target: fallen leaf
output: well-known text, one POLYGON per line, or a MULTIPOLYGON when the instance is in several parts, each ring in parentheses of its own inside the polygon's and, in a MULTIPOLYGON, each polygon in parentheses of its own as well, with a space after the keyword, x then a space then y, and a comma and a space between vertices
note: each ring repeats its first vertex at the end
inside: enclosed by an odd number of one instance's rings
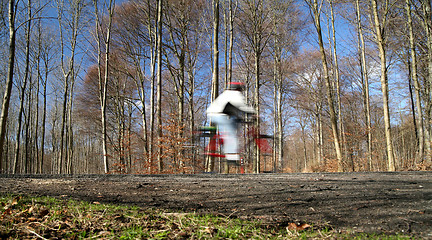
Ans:
POLYGON ((210 234, 212 234, 216 232, 216 231, 217 230, 212 227, 204 227, 204 229, 200 231, 202 232, 210 234))
POLYGON ((35 209, 34 210, 34 206, 32 206, 28 209, 28 213, 32 214, 35 209))
POLYGON ((21 196, 17 196, 19 197, 15 197, 12 201, 11 206, 13 206, 17 205, 19 201, 21 198, 21 196))
POLYGON ((293 223, 289 223, 287 227, 288 230, 302 231, 306 229, 311 227, 310 225, 305 223, 301 224, 293 223))

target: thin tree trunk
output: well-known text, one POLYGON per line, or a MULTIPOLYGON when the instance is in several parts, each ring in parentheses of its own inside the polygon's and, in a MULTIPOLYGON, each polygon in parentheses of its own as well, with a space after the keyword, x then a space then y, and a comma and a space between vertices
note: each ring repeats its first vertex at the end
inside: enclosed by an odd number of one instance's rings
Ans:
POLYGON ((415 46, 412 21, 411 12, 411 5, 410 0, 406 0, 407 22, 409 33, 409 39, 411 58, 411 78, 414 84, 415 99, 415 109, 417 114, 416 123, 416 131, 418 135, 417 137, 418 141, 418 150, 416 156, 416 163, 420 163, 423 159, 424 149, 424 141, 423 120, 423 116, 421 104, 420 85, 418 80, 417 67, 416 47, 415 46))
MULTIPOLYGON (((260 110, 260 96, 259 92, 260 86, 260 61, 261 57, 259 49, 255 49, 255 87, 254 100, 255 108, 257 116, 259 116, 260 110)), ((260 168, 260 150, 258 145, 256 145, 255 148, 255 153, 254 164, 253 169, 254 173, 260 173, 261 169, 260 168)), ((258 137, 260 133, 260 131, 259 133, 260 121, 258 117, 255 124, 255 130, 258 137)))
POLYGON ((277 111, 278 115, 277 116, 277 125, 278 133, 276 137, 277 138, 272 141, 277 141, 277 158, 276 156, 277 163, 277 167, 276 171, 282 171, 283 165, 284 147, 283 142, 284 144, 283 124, 282 119, 282 84, 280 81, 278 86, 277 93, 278 91, 277 100, 277 111))
POLYGON ((281 58, 281 50, 277 36, 276 34, 275 37, 274 63, 274 110, 275 114, 274 131, 274 136, 277 138, 273 140, 273 149, 274 171, 277 172, 282 170, 283 145, 283 140, 282 117, 282 93, 281 58))
POLYGON ((45 74, 44 79, 42 85, 43 85, 43 89, 42 93, 43 97, 42 121, 41 138, 41 142, 40 146, 41 152, 41 157, 40 155, 41 160, 40 164, 41 166, 41 170, 40 174, 44 172, 45 144, 46 126, 46 122, 47 102, 47 82, 49 73, 48 66, 49 65, 48 58, 48 52, 45 61, 44 59, 45 69, 45 74))
POLYGON ((321 62, 322 60, 324 78, 327 92, 327 99, 329 107, 330 121, 331 126, 333 135, 333 140, 335 148, 337 161, 337 171, 342 173, 343 169, 343 160, 340 145, 339 133, 337 121, 333 100, 332 85, 330 81, 329 73, 326 54, 324 47, 321 28, 320 19, 320 14, 318 6, 317 0, 314 0, 312 10, 313 10, 315 25, 317 31, 320 49, 321 55, 321 62))
MULTIPOLYGON (((149 139, 148 143, 148 157, 149 165, 148 169, 149 173, 153 173, 154 169, 153 168, 153 155, 154 145, 153 147, 154 139, 155 107, 155 78, 157 54, 156 51, 158 45, 157 38, 157 31, 155 31, 158 27, 155 25, 152 31, 152 27, 150 20, 148 25, 149 31, 149 35, 154 37, 151 37, 152 41, 151 50, 151 67, 150 72, 151 70, 150 99, 150 122, 149 124, 150 136, 151 137, 147 138, 147 129, 144 130, 144 140, 149 139)), ((150 2, 149 0, 148 3, 149 19, 151 19, 150 2)), ((145 122, 146 118, 143 113, 143 125, 146 126, 145 122)), ((142 102, 143 106, 143 112, 145 111, 145 107, 144 102, 142 102)), ((144 96, 144 87, 142 90, 142 96, 144 96)))
MULTIPOLYGON (((193 76, 192 64, 189 64, 188 77, 189 75, 189 87, 188 92, 190 97, 189 106, 189 129, 190 133, 191 145, 194 149, 195 143, 195 137, 193 136, 193 132, 195 128, 194 105, 194 99, 195 81, 194 74, 193 76)), ((195 152, 192 152, 192 170, 194 174, 196 170, 196 156, 195 152)))
POLYGON ((66 164, 67 169, 66 169, 68 174, 73 174, 73 156, 74 152, 73 143, 73 126, 72 122, 73 118, 72 119, 73 107, 73 96, 74 96, 73 92, 75 80, 75 73, 72 73, 70 92, 67 107, 68 111, 67 118, 66 127, 67 131, 66 148, 67 153, 66 156, 66 160, 67 166, 66 164))
POLYGON ((1 113, 0 118, 0 170, 3 169, 3 165, 7 159, 4 155, 4 146, 7 129, 7 123, 9 108, 12 89, 13 81, 14 70, 15 56, 15 49, 16 45, 15 43, 16 39, 15 18, 15 0, 9 0, 8 20, 9 22, 9 49, 8 70, 6 82, 5 92, 3 96, 3 101, 1 113))
MULTIPOLYGON (((13 174, 16 174, 18 170, 20 153, 21 138, 22 121, 22 117, 24 109, 25 97, 25 91, 27 87, 28 78, 29 78, 30 44, 30 40, 31 18, 31 2, 32 1, 28 0, 28 19, 26 33, 26 47, 25 72, 20 94, 20 105, 18 115, 18 119, 17 123, 18 125, 16 139, 15 153, 13 169, 13 174)), ((26 168, 25 164, 23 167, 26 168)), ((30 105, 30 101, 28 104, 30 105)))
POLYGON ((24 169, 23 173, 33 173, 34 161, 32 157, 30 156, 33 156, 31 148, 32 135, 32 131, 31 127, 32 123, 32 117, 33 115, 31 110, 32 108, 32 85, 32 77, 30 76, 28 82, 29 80, 29 90, 27 96, 27 113, 28 113, 24 123, 25 129, 25 143, 24 147, 25 151, 23 162, 24 169))
POLYGON ((305 171, 307 167, 307 158, 308 160, 307 153, 307 147, 306 138, 305 125, 302 120, 303 119, 300 119, 301 137, 303 149, 303 160, 304 164, 302 167, 299 162, 297 165, 298 170, 301 171, 305 171), (302 169, 303 166, 303 170, 302 169))
POLYGON ((232 0, 229 0, 229 49, 228 60, 229 58, 228 67, 228 82, 231 82, 232 80, 232 68, 233 56, 234 36, 234 18, 235 10, 232 5, 233 5, 232 0))
POLYGON ((368 149, 367 157, 368 163, 367 170, 374 170, 372 160, 372 143, 371 120, 370 109, 369 86, 369 82, 367 70, 367 66, 365 52, 365 45, 362 25, 361 24, 361 16, 360 11, 359 0, 356 0, 356 14, 357 20, 358 40, 359 38, 358 45, 359 53, 360 57, 361 73, 361 79, 363 91, 363 101, 366 124, 367 141, 368 149))
MULTIPOLYGON (((63 92, 62 114, 60 126, 60 144, 59 155, 57 163, 57 173, 59 174, 63 173, 64 158, 65 148, 65 142, 68 137, 65 133, 67 125, 67 107, 68 97, 70 93, 70 85, 71 78, 75 77, 74 74, 75 58, 78 33, 78 24, 80 17, 82 11, 83 5, 81 1, 76 1, 74 7, 73 19, 71 28, 72 32, 71 46, 70 52, 71 56, 68 62, 67 68, 63 65, 65 64, 64 60, 66 51, 64 45, 63 26, 62 19, 64 8, 64 4, 59 2, 58 11, 58 19, 60 31, 61 47, 61 69, 63 74, 64 82, 64 94, 63 92)), ((68 154, 66 151, 66 155, 68 154)))
POLYGON ((385 129, 385 133, 387 153, 387 171, 395 171, 395 163, 392 142, 390 119, 389 106, 388 80, 387 71, 386 54, 384 38, 382 34, 383 30, 378 15, 377 0, 371 0, 373 17, 376 33, 376 41, 378 45, 379 51, 380 60, 381 68, 381 77, 380 77, 383 99, 383 106, 385 129))
POLYGON ((40 101, 39 103, 40 85, 42 80, 41 65, 41 45, 42 47, 41 40, 41 22, 39 19, 38 24, 38 37, 37 42, 38 40, 37 64, 37 80, 36 101, 36 107, 35 128, 35 138, 34 142, 36 153, 36 158, 37 166, 36 164, 37 172, 35 173, 41 174, 42 172, 42 167, 41 163, 42 161, 41 156, 38 139, 39 139, 39 107, 40 101))
POLYGON ((322 107, 321 103, 317 103, 315 104, 315 108, 316 114, 315 112, 316 122, 316 151, 316 155, 315 159, 318 166, 324 165, 327 163, 323 162, 324 157, 323 156, 324 152, 323 147, 324 146, 323 137, 322 117, 322 107))
POLYGON ((427 52, 428 60, 427 66, 428 77, 427 81, 429 86, 427 99, 425 112, 424 131, 425 139, 426 161, 428 165, 432 164, 432 144, 431 124, 430 124, 432 117, 431 115, 432 111, 432 5, 430 1, 425 0, 420 2, 422 3, 424 15, 423 20, 424 18, 423 26, 426 32, 427 44, 428 54, 427 52))
POLYGON ((106 38, 103 38, 105 46, 105 65, 103 78, 102 79, 101 58, 102 51, 101 48, 101 39, 99 36, 99 31, 104 32, 100 28, 101 23, 100 23, 98 14, 99 14, 98 10, 97 1, 93 0, 95 6, 96 26, 97 37, 98 45, 98 49, 99 85, 99 89, 101 109, 102 138, 104 172, 107 173, 110 171, 108 158, 107 139, 107 119, 106 115, 107 95, 107 88, 109 76, 110 49, 111 35, 111 27, 115 4, 115 0, 110 0, 108 8, 109 14, 108 25, 106 31, 106 38))
POLYGON ((114 12, 115 0, 110 0, 109 5, 109 22, 106 30, 107 30, 105 42, 105 70, 104 75, 103 86, 102 107, 102 118, 103 150, 104 166, 105 174, 109 172, 108 152, 107 145, 107 120, 106 116, 107 94, 107 90, 109 75, 110 53, 111 31, 112 20, 114 12))
MULTIPOLYGON (((223 5, 223 15, 224 33, 224 68, 225 70, 224 75, 225 73, 224 80, 224 87, 226 88, 228 85, 228 60, 229 62, 228 55, 228 49, 229 23, 229 12, 227 13, 226 5, 224 3, 223 5)), ((227 3, 230 4, 230 2, 227 3)), ((228 0, 230 1, 232 0, 228 0)))
POLYGON ((66 112, 67 104, 67 99, 69 88, 69 78, 67 75, 64 80, 64 84, 65 84, 64 88, 63 101, 63 108, 61 120, 60 137, 60 154, 58 160, 58 174, 62 174, 63 172, 64 144, 64 135, 65 135, 64 131, 66 123, 66 116, 67 110, 66 112))
MULTIPOLYGON (((344 128, 342 110, 341 94, 340 87, 340 78, 338 60, 337 50, 336 43, 336 36, 335 23, 333 7, 333 0, 328 0, 330 4, 331 12, 331 23, 332 35, 331 33, 332 39, 332 44, 331 44, 333 52, 334 64, 334 69, 333 71, 335 75, 336 90, 337 106, 337 113, 338 131, 340 142, 341 151, 347 152, 346 140, 344 132, 344 128)), ((351 170, 355 172, 354 166, 354 162, 350 161, 351 166, 351 170)))
POLYGON ((157 21, 158 26, 157 48, 157 88, 156 93, 157 97, 156 102, 157 104, 156 109, 157 115, 156 113, 157 127, 156 125, 157 131, 158 145, 158 152, 157 156, 158 168, 160 174, 163 170, 164 166, 163 164, 161 143, 162 131, 162 120, 161 116, 162 94, 162 14, 163 0, 158 0, 157 21))
MULTIPOLYGON (((213 0, 213 68, 211 88, 211 101, 214 101, 217 97, 219 93, 219 0, 213 0)), ((215 157, 211 156, 207 158, 208 163, 207 166, 207 172, 213 172, 215 157)), ((225 171, 229 170, 228 169, 228 165, 226 163, 225 167, 225 171)))

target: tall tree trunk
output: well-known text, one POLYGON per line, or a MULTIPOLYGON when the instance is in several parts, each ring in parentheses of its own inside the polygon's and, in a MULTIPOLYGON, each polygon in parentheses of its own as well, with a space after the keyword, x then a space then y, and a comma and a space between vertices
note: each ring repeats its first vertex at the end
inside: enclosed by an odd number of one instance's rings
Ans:
POLYGON ((42 172, 42 168, 41 161, 42 163, 41 155, 41 151, 39 145, 38 138, 39 140, 39 111, 40 99, 39 101, 40 93, 40 86, 42 81, 41 64, 41 48, 42 44, 41 37, 41 22, 39 19, 38 24, 38 40, 37 38, 38 46, 38 50, 36 58, 37 70, 37 77, 36 102, 36 106, 35 129, 35 136, 34 145, 36 153, 36 164, 37 162, 36 169, 37 169, 36 173, 41 174, 42 172))
POLYGON ((276 35, 275 38, 274 62, 274 78, 273 76, 274 83, 274 130, 273 135, 277 138, 273 142, 273 151, 274 171, 277 172, 282 169, 282 123, 281 102, 282 98, 281 90, 281 77, 280 66, 281 62, 280 57, 280 49, 278 41, 276 35))
POLYGON ((363 98, 364 111, 366 123, 367 142, 368 148, 367 155, 368 163, 367 170, 374 170, 372 160, 372 145, 371 118, 370 109, 369 86, 369 82, 367 66, 365 50, 365 45, 362 25, 361 22, 361 18, 359 0, 356 0, 356 16, 357 20, 358 42, 358 49, 360 57, 361 73, 362 90, 363 98))
POLYGON ((424 126, 425 139, 426 161, 427 164, 430 165, 432 164, 432 135, 431 131, 432 131, 430 123, 432 119, 431 113, 432 115, 432 5, 430 1, 425 0, 421 2, 424 14, 423 19, 424 19, 423 26, 425 30, 426 34, 427 42, 427 50, 428 48, 427 57, 428 61, 427 68, 428 76, 426 81, 427 81, 429 88, 427 91, 429 94, 427 97, 424 126))
POLYGON ((299 122, 301 130, 301 138, 303 150, 303 166, 301 166, 300 161, 299 161, 297 165, 297 169, 300 171, 305 171, 307 167, 308 158, 307 155, 307 150, 306 133, 305 128, 306 128, 305 124, 302 118, 302 116, 300 116, 300 122, 299 122))
MULTIPOLYGON (((152 145, 153 141, 154 117, 154 85, 155 81, 154 77, 155 61, 155 50, 151 50, 151 55, 150 59, 151 63, 151 73, 150 100, 150 126, 147 125, 146 97, 146 93, 145 78, 144 74, 146 70, 140 68, 141 59, 133 57, 134 59, 135 66, 138 76, 134 78, 138 90, 139 100, 141 104, 141 108, 140 112, 143 131, 144 151, 144 156, 146 154, 149 165, 147 168, 149 173, 153 172, 152 161, 152 151, 153 147, 152 145), (150 137, 147 135, 150 134, 150 137)), ((152 48, 155 48, 154 44, 152 48)), ((151 33, 151 30, 148 32, 151 33)))
POLYGON ((157 130, 158 146, 159 144, 157 157, 158 167, 158 172, 162 172, 164 167, 163 163, 162 154, 162 149, 160 145, 161 141, 162 133, 162 119, 161 115, 162 97, 162 14, 163 0, 158 0, 157 21, 158 26, 157 29, 157 68, 157 88, 156 93, 157 97, 156 102, 157 103, 156 110, 157 130))
POLYGON ((212 78, 211 95, 211 99, 212 101, 217 98, 217 97, 219 93, 219 0, 213 0, 213 54, 213 67, 212 78))
MULTIPOLYGON (((158 30, 157 22, 153 27, 150 20, 148 26, 149 30, 149 34, 152 40, 151 49, 151 67, 150 72, 151 70, 150 97, 150 121, 149 125, 150 135, 147 139, 147 129, 144 130, 144 136, 145 134, 144 140, 149 139, 146 144, 148 144, 148 157, 149 165, 148 170, 150 174, 154 171, 153 166, 153 152, 154 148, 153 143, 154 143, 155 113, 155 84, 156 84, 155 80, 157 54, 156 51, 158 42, 157 41, 157 28, 158 30)), ((150 12, 151 4, 149 0, 148 3, 149 19, 151 19, 151 10, 150 12)), ((142 92, 142 96, 144 96, 145 89, 143 84, 142 92)), ((144 114, 142 120, 144 125, 146 118, 144 114)), ((145 111, 145 107, 144 102, 142 102, 143 106, 143 112, 145 111)))
POLYGON ((101 109, 102 138, 103 158, 104 170, 105 174, 109 172, 108 150, 107 147, 107 119, 106 115, 107 95, 107 87, 109 76, 110 51, 111 33, 112 18, 113 18, 115 4, 115 0, 110 0, 108 8, 109 13, 108 24, 106 31, 106 37, 101 38, 104 40, 105 48, 105 63, 104 74, 102 77, 102 72, 101 65, 102 67, 101 59, 102 55, 101 44, 101 39, 99 36, 99 30, 102 34, 101 22, 100 24, 99 17, 98 4, 97 0, 92 0, 95 6, 95 10, 98 47, 99 86, 100 101, 101 109))
POLYGON ((343 169, 343 159, 341 150, 340 145, 339 133, 337 121, 337 118, 333 101, 333 96, 332 85, 330 81, 328 66, 326 54, 324 47, 320 21, 320 11, 318 5, 317 0, 314 0, 313 3, 312 9, 314 17, 315 25, 317 32, 321 55, 321 59, 323 67, 324 80, 325 82, 327 93, 327 99, 329 107, 330 121, 335 149, 337 161, 337 171, 342 173, 343 169))
POLYGON ((71 45, 69 51, 71 56, 69 60, 67 60, 67 66, 65 66, 65 57, 66 53, 63 32, 63 19, 62 19, 64 8, 63 2, 58 1, 58 20, 60 32, 61 62, 61 69, 63 74, 64 88, 62 108, 62 114, 60 126, 60 146, 58 159, 57 164, 57 173, 59 174, 63 173, 65 155, 66 153, 66 162, 68 152, 64 149, 68 147, 67 143, 68 139, 67 130, 67 117, 68 111, 67 109, 68 105, 67 103, 72 90, 70 86, 72 80, 73 82, 75 76, 74 72, 77 41, 79 29, 79 21, 83 8, 83 2, 80 0, 77 1, 72 3, 73 10, 74 10, 70 27, 72 32, 70 41, 71 45))
POLYGON ((376 34, 376 40, 379 50, 380 61, 381 67, 381 77, 380 77, 383 99, 383 106, 385 129, 385 133, 387 153, 387 171, 395 171, 395 163, 392 142, 390 119, 389 106, 388 80, 387 71, 386 55, 385 44, 384 36, 382 35, 383 31, 383 27, 380 22, 378 15, 378 9, 376 0, 371 0, 372 7, 372 11, 376 34))
POLYGON ((415 46, 413 29, 411 13, 411 5, 410 0, 406 0, 407 22, 409 33, 409 41, 411 57, 411 75, 410 80, 411 78, 414 84, 415 99, 416 97, 415 104, 415 109, 417 114, 416 123, 416 131, 418 135, 417 137, 418 143, 418 147, 416 157, 416 163, 423 161, 424 147, 424 141, 423 120, 423 116, 421 104, 420 85, 418 80, 417 67, 416 47, 415 46))
POLYGON ((73 174, 73 156, 74 152, 73 143, 74 138, 73 133, 73 116, 72 118, 73 110, 73 98, 74 94, 73 94, 75 79, 75 73, 72 74, 70 92, 68 100, 67 109, 68 109, 66 125, 67 132, 66 147, 67 154, 66 155, 66 169, 68 174, 73 174))
POLYGON ((23 173, 33 173, 34 161, 33 155, 31 147, 32 138, 32 115, 33 117, 32 110, 32 86, 32 77, 30 76, 28 80, 29 82, 29 87, 27 97, 27 113, 28 113, 24 123, 25 129, 25 137, 24 146, 25 152, 23 162, 24 169, 23 173))
POLYGON ((71 75, 67 74, 64 79, 64 87, 62 115, 61 119, 60 136, 60 151, 58 161, 58 174, 62 174, 63 172, 64 147, 65 131, 66 120, 67 108, 67 103, 69 87, 69 82, 70 76, 71 75))
MULTIPOLYGON (((224 76, 224 87, 226 88, 228 85, 228 61, 229 63, 228 55, 229 27, 229 12, 227 12, 226 3, 225 1, 222 6, 223 11, 223 15, 224 35, 224 71, 225 69, 224 76)), ((231 0, 229 0, 228 3, 229 5, 230 3, 231 0)))
POLYGON ((227 81, 230 82, 232 81, 232 68, 233 56, 234 36, 234 18, 235 10, 232 5, 233 5, 232 0, 229 0, 229 46, 228 61, 229 59, 228 66, 228 72, 227 81))
MULTIPOLYGON (((193 132, 195 128, 195 124, 194 109, 195 108, 194 103, 195 80, 191 61, 189 61, 188 68, 189 87, 188 91, 189 96, 189 126, 190 136, 191 146, 195 147, 195 141, 196 141, 193 135, 193 132)), ((196 155, 194 151, 192 153, 192 170, 194 174, 196 170, 196 155)))
MULTIPOLYGON (((30 54, 30 41, 31 19, 31 2, 32 1, 28 0, 28 16, 26 34, 26 47, 25 70, 23 82, 21 87, 20 98, 20 105, 18 115, 18 120, 17 124, 18 124, 16 139, 15 154, 13 169, 13 174, 17 173, 18 169, 19 162, 20 152, 21 139, 22 117, 24 109, 25 97, 25 92, 29 76, 30 54)), ((23 167, 26 168, 25 164, 23 167)), ((30 101, 28 104, 30 105, 30 101)))
POLYGON ((8 69, 5 90, 0 118, 0 171, 3 171, 3 164, 4 166, 7 159, 4 155, 4 146, 7 129, 7 123, 10 101, 12 89, 14 71, 16 38, 15 19, 15 0, 9 0, 8 20, 9 22, 9 50, 8 69))
MULTIPOLYGON (((219 93, 219 0, 213 0, 213 68, 211 88, 211 101, 214 101, 217 97, 219 93)), ((207 165, 207 169, 208 173, 213 171, 215 158, 211 156, 207 158, 208 163, 207 165)), ((226 172, 228 169, 228 165, 225 165, 226 172)))
MULTIPOLYGON (((255 49, 255 70, 254 68, 255 76, 255 82, 254 103, 257 116, 259 116, 260 110, 260 90, 259 92, 260 86, 260 66, 261 56, 260 49, 255 49)), ((255 150, 255 155, 253 169, 254 173, 260 173, 261 169, 260 168, 261 163, 260 160, 260 150, 258 145, 256 143, 255 150)), ((260 131, 259 133, 260 121, 258 117, 255 124, 255 130, 258 137, 260 133, 260 131)))
POLYGON ((43 83, 42 82, 43 87, 42 94, 43 98, 42 117, 41 141, 40 147, 41 151, 41 157, 40 155, 41 161, 40 163, 41 167, 41 172, 39 173, 44 173, 45 145, 46 127, 46 123, 47 103, 47 84, 49 72, 48 67, 49 63, 48 61, 48 57, 47 55, 45 60, 44 58, 45 71, 43 83))
MULTIPOLYGON (((332 35, 331 33, 332 38, 331 43, 334 62, 334 67, 333 71, 335 75, 336 94, 337 104, 337 113, 338 131, 340 142, 341 151, 344 151, 345 155, 347 155, 346 138, 344 132, 344 124, 342 112, 341 92, 340 87, 340 81, 339 66, 338 61, 336 36, 335 23, 333 4, 333 0, 328 0, 330 5, 331 13, 331 23, 332 35)), ((351 161, 351 170, 354 171, 354 162, 351 161)))
POLYGON ((322 114, 323 111, 322 106, 322 100, 319 100, 320 102, 315 103, 315 122, 316 120, 315 127, 315 134, 316 138, 315 142, 316 148, 314 152, 316 156, 315 156, 314 160, 318 166, 321 166, 326 164, 324 161, 324 153, 323 130, 322 123, 323 125, 322 114))
MULTIPOLYGON (((273 162, 274 172, 278 172, 282 169, 283 147, 283 140, 282 117, 282 66, 281 59, 282 51, 278 37, 277 32, 274 35, 274 79, 273 77, 274 83, 274 134, 275 139, 273 141, 273 162)), ((278 23, 276 20, 274 28, 277 29, 278 27, 278 23)), ((274 14, 273 18, 276 19, 276 15, 274 14)))
POLYGON ((109 14, 108 25, 106 30, 105 49, 105 67, 104 71, 103 90, 101 99, 102 103, 102 124, 103 146, 103 150, 104 166, 105 174, 109 172, 108 152, 107 147, 107 119, 106 115, 107 95, 107 89, 109 77, 110 59, 110 52, 111 32, 111 28, 115 5, 115 0, 110 0, 109 3, 109 10, 108 8, 109 14))

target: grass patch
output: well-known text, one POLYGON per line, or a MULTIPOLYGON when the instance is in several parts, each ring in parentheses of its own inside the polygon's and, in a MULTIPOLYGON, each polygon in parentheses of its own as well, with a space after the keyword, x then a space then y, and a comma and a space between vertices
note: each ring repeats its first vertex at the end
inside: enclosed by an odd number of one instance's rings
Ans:
POLYGON ((326 229, 314 229, 310 227, 303 229, 290 230, 289 228, 278 228, 264 225, 257 221, 251 221, 207 215, 200 215, 192 213, 175 213, 158 210, 146 209, 137 207, 76 201, 46 197, 33 197, 9 195, 0 197, 0 239, 7 239, 321 239, 325 238, 330 239, 410 239, 406 236, 389 235, 373 235, 345 233, 340 233, 326 229))

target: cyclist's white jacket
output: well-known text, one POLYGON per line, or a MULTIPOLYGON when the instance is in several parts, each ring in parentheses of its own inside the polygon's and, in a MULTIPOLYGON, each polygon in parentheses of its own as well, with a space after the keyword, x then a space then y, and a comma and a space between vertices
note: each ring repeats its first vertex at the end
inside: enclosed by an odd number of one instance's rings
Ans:
POLYGON ((207 114, 209 115, 226 114, 232 116, 241 117, 243 113, 255 114, 254 109, 246 104, 246 100, 241 92, 236 90, 226 90, 216 98, 210 105, 207 110, 207 114))

